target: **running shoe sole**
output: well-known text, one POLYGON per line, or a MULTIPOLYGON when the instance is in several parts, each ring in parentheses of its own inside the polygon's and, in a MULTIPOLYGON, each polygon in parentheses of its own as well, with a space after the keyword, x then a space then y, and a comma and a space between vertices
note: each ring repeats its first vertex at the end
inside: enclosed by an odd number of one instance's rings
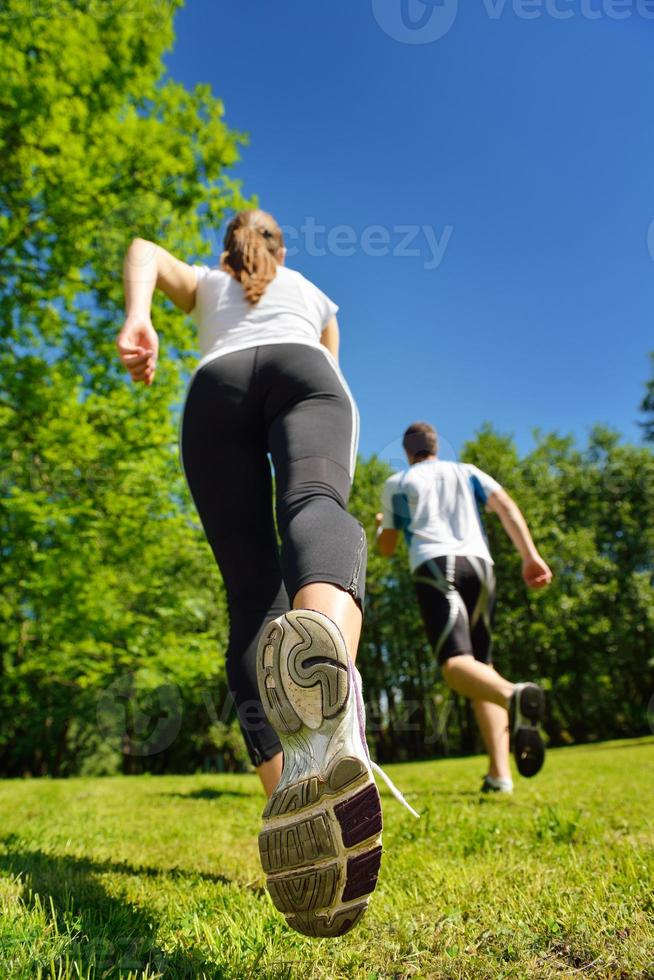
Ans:
POLYGON ((544 765, 545 749, 539 726, 544 717, 545 705, 544 693, 536 684, 526 683, 518 686, 511 705, 513 749, 517 767, 521 775, 528 778, 536 775, 544 765))
POLYGON ((353 671, 340 631, 327 617, 313 610, 295 610, 266 625, 257 653, 258 684, 266 716, 282 741, 284 764, 280 782, 264 810, 259 849, 271 899, 293 929, 311 937, 333 937, 345 934, 362 918, 376 884, 381 860, 382 811, 361 729, 353 671))

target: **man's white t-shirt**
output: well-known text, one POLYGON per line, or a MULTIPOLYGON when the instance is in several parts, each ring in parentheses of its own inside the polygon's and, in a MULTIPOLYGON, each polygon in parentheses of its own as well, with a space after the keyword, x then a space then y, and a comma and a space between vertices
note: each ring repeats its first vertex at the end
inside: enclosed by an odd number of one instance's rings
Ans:
POLYGON ((337 313, 338 307, 317 287, 298 272, 280 265, 258 303, 254 305, 249 303, 240 283, 220 268, 196 264, 197 284, 196 302, 193 315, 198 327, 199 345, 203 363, 217 356, 252 347, 276 343, 301 343, 316 347, 320 346, 320 337, 329 320, 337 313))
POLYGON ((383 528, 402 530, 407 540, 411 570, 436 557, 451 555, 479 557, 492 562, 480 513, 480 509, 491 495, 501 488, 500 484, 474 465, 433 459, 414 464, 406 471, 394 474, 385 483, 382 494, 383 528))

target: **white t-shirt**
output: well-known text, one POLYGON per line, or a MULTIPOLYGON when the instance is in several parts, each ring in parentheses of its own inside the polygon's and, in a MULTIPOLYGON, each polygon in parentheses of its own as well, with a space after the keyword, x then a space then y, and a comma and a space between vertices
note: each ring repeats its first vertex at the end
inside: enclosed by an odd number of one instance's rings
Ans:
POLYGON ((203 363, 217 356, 252 347, 276 343, 301 343, 320 347, 320 337, 326 325, 338 310, 338 306, 300 273, 282 266, 278 266, 275 278, 268 286, 257 304, 251 305, 246 298, 241 284, 224 270, 196 264, 197 284, 196 304, 192 314, 198 326, 199 344, 203 363))
POLYGON ((414 464, 408 470, 394 474, 385 483, 382 494, 383 528, 403 530, 409 549, 409 559, 412 572, 424 562, 439 556, 452 555, 480 557, 492 563, 479 510, 491 495, 501 488, 500 484, 474 465, 433 459, 414 464))

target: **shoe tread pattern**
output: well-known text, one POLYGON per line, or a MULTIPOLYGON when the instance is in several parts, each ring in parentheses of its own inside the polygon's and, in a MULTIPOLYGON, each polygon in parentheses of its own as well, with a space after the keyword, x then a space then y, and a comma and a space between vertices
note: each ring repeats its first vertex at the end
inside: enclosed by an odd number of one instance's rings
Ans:
POLYGON ((536 728, 519 728, 514 739, 514 755, 517 767, 521 775, 528 778, 536 775, 543 766, 545 752, 542 737, 536 728))
POLYGON ((542 689, 534 684, 527 684, 520 692, 520 711, 522 715, 533 723, 541 721, 544 716, 545 699, 542 689))
POLYGON ((511 703, 510 724, 513 735, 513 752, 518 770, 522 776, 529 778, 535 776, 543 767, 545 755, 545 747, 539 728, 539 722, 543 719, 545 711, 545 694, 537 684, 527 683, 520 689, 517 700, 518 704, 511 703))
POLYGON ((369 894, 375 889, 381 862, 382 847, 378 846, 372 850, 355 856, 348 859, 346 883, 342 896, 342 901, 347 902, 369 894))
POLYGON ((339 909, 332 913, 326 912, 322 914, 304 913, 295 914, 288 917, 287 921, 292 928, 305 935, 316 938, 327 937, 337 937, 345 934, 356 925, 366 911, 367 901, 362 904, 348 907, 343 909, 339 909))
POLYGON ((300 780, 274 793, 269 800, 263 814, 264 818, 275 817, 298 811, 316 803, 326 794, 332 794, 340 792, 353 783, 366 775, 368 771, 360 759, 352 757, 345 757, 338 760, 329 774, 327 783, 317 777, 311 777, 305 780, 300 780))
POLYGON ((259 837, 259 847, 261 860, 264 871, 268 874, 285 869, 306 865, 337 855, 336 847, 326 813, 319 813, 312 817, 270 830, 264 830, 259 837))
POLYGON ((278 733, 290 734, 298 731, 302 723, 285 693, 281 677, 279 651, 284 634, 281 626, 274 622, 266 628, 265 642, 261 644, 258 668, 259 675, 258 679, 260 692, 265 712, 272 725, 278 733))
POLYGON ((311 777, 308 779, 300 780, 272 794, 263 813, 264 818, 277 816, 300 810, 317 802, 326 791, 325 783, 317 777, 311 777))
POLYGON ((334 901, 340 878, 340 864, 334 863, 283 877, 272 877, 268 879, 267 886, 273 902, 279 911, 286 914, 317 909, 324 909, 334 901))
POLYGON ((338 647, 330 633, 313 619, 297 614, 291 614, 293 627, 301 636, 301 642, 293 648, 288 657, 288 669, 290 677, 299 687, 310 688, 320 684, 322 699, 322 712, 324 717, 328 719, 335 717, 346 704, 350 683, 346 651, 338 647), (319 654, 312 652, 319 641, 321 650, 319 654))
POLYGON ((333 810, 340 824, 343 842, 346 847, 353 847, 371 837, 379 834, 382 830, 382 818, 381 803, 378 791, 373 782, 352 797, 336 805, 333 810))

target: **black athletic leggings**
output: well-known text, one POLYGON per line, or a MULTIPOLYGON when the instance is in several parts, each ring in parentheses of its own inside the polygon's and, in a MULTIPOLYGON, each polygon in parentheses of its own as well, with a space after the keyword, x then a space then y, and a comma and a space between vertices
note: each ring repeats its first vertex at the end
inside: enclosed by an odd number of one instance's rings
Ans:
POLYGON ((347 512, 358 439, 358 413, 351 395, 334 362, 324 349, 302 344, 271 344, 219 356, 200 367, 190 383, 182 420, 181 457, 189 488, 225 583, 230 619, 227 677, 251 759, 256 766, 280 751, 280 743, 263 712, 257 688, 255 655, 259 637, 265 622, 288 611, 299 588, 314 582, 334 583, 363 603, 366 563, 366 536, 361 525, 347 512), (278 545, 273 514, 273 489, 269 453, 275 469, 275 506, 281 550, 278 545))

